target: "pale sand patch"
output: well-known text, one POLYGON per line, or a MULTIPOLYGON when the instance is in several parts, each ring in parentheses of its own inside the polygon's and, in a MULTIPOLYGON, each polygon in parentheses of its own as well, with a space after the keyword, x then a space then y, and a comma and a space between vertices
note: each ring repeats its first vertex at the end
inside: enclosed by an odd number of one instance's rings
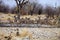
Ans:
POLYGON ((7 39, 3 37, 11 35, 10 36, 12 37, 11 40, 60 40, 60 28, 20 28, 16 27, 16 28, 12 27, 7 27, 9 28, 5 27, 7 28, 2 27, 4 28, 0 27, 0 39, 5 40, 7 39), (17 28, 20 29, 19 30, 19 36, 16 36, 17 28))

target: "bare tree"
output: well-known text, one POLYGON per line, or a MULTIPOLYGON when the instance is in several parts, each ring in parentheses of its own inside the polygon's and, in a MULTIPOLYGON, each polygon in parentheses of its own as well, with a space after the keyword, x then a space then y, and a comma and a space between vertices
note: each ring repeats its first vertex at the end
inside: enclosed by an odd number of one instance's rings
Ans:
POLYGON ((57 18, 60 14, 60 7, 57 7, 55 11, 55 15, 57 15, 57 18))
POLYGON ((45 9, 45 11, 48 15, 48 17, 53 17, 54 15, 54 11, 53 7, 49 6, 48 5, 45 9))
POLYGON ((40 4, 39 3, 38 9, 39 10, 37 10, 39 15, 42 14, 43 10, 43 6, 40 4))
POLYGON ((22 12, 21 11, 24 5, 26 5, 27 2, 28 4, 28 0, 27 1, 25 0, 15 0, 17 5, 17 7, 18 19, 20 19, 20 16, 22 12))
POLYGON ((34 3, 30 3, 30 8, 29 6, 30 11, 29 9, 29 14, 32 16, 37 5, 37 3, 33 2, 34 3))
POLYGON ((8 5, 4 5, 3 1, 1 0, 0 1, 0 12, 8 13, 9 11, 9 6, 8 5))
POLYGON ((2 1, 3 0, 0 0, 0 6, 2 2, 2 1))

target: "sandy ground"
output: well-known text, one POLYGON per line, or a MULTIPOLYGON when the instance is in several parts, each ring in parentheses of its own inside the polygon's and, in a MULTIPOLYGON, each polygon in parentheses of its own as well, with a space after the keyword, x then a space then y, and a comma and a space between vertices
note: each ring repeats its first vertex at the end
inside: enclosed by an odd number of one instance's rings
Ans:
POLYGON ((60 40, 60 28, 22 28, 14 27, 16 28, 12 27, 2 27, 4 28, 0 27, 0 39, 3 40, 8 40, 9 37, 10 39, 11 40, 60 40), (16 35, 17 31, 18 28, 19 35, 18 36, 16 35))

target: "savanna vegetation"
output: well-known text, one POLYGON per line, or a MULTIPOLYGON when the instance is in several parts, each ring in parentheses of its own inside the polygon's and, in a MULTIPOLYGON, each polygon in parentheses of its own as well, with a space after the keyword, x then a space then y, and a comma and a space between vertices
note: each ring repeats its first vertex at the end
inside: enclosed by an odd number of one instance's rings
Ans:
MULTIPOLYGON (((17 0, 14 1, 16 2, 17 6, 14 7, 12 8, 9 8, 9 6, 6 5, 5 6, 2 0, 0 0, 0 11, 1 13, 8 14, 10 13, 10 14, 16 14, 16 15, 14 15, 13 19, 14 18, 14 22, 19 22, 19 23, 40 23, 40 24, 59 25, 60 23, 59 22, 60 22, 60 6, 59 7, 53 7, 53 6, 47 5, 46 7, 42 6, 41 4, 38 4, 37 2, 30 2, 29 0, 26 1, 27 0, 17 1, 17 0), (20 16, 25 16, 25 15, 31 16, 28 18, 28 17, 25 17, 25 19, 23 18, 20 19, 20 16), (37 17, 39 19, 31 20, 31 17, 37 17), (44 19, 41 19, 41 15, 43 16, 42 18, 44 18, 44 19), (19 2, 19 3, 18 2, 19 2), (17 16, 16 16, 17 15, 17 16), (44 15, 44 16, 43 15, 44 15)), ((12 23, 13 23, 13 20, 12 23)), ((10 19, 8 18, 10 20, 10 19)), ((11 22, 11 21, 10 22, 11 22)))

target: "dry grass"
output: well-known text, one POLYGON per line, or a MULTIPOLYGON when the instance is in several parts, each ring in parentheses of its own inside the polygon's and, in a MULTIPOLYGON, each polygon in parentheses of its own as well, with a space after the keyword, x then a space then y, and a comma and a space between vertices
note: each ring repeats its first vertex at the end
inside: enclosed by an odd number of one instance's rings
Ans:
MULTIPOLYGON (((31 21, 32 20, 35 22, 37 20, 41 21, 39 22, 49 25, 47 24, 52 25, 58 25, 58 21, 59 22, 57 18, 56 17, 55 15, 55 19, 52 19, 48 18, 47 20, 47 15, 46 14, 42 14, 40 15, 32 15, 34 16, 28 15, 21 15, 20 18, 23 19, 21 18, 25 19, 27 17, 28 19, 29 17, 31 21), (42 20, 39 20, 39 16, 40 18, 42 20), (45 19, 46 19, 46 20, 45 21, 45 19)), ((8 22, 6 21, 9 19, 13 22, 15 20, 14 16, 18 15, 16 14, 9 14, 11 13, 8 14, 0 13, 0 20, 4 22, 8 22)))
MULTIPOLYGON (((8 14, 0 13, 0 19, 3 20, 7 20, 9 18, 12 20, 15 18, 13 17, 17 15, 15 14, 9 14, 11 13, 8 14)), ((38 17, 42 17, 40 18, 42 19, 46 18, 46 15, 32 15, 34 16, 28 15, 24 15, 20 17, 25 19, 26 17, 31 19, 32 20, 38 19, 38 17)))

